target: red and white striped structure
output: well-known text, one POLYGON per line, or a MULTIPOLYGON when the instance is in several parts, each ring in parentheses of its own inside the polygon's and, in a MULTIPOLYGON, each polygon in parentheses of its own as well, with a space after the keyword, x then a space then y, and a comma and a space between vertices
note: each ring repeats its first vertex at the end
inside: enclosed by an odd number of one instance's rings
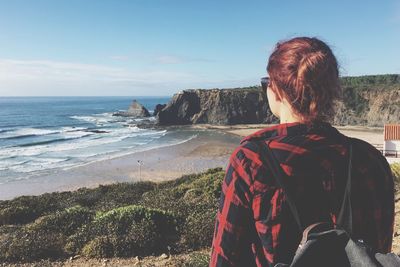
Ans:
POLYGON ((388 157, 400 157, 400 124, 386 124, 384 127, 384 148, 383 146, 384 151, 384 155, 388 157))

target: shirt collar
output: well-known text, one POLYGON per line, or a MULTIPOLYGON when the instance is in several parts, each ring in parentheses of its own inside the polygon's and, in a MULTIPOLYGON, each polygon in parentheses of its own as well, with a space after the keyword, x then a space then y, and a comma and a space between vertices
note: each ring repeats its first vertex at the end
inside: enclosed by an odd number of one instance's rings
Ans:
POLYGON ((284 136, 289 135, 299 135, 309 133, 320 133, 322 132, 328 134, 339 134, 339 132, 327 122, 316 122, 309 124, 298 122, 294 122, 290 123, 284 123, 271 126, 258 131, 246 137, 241 140, 241 144, 247 141, 266 140, 284 136))

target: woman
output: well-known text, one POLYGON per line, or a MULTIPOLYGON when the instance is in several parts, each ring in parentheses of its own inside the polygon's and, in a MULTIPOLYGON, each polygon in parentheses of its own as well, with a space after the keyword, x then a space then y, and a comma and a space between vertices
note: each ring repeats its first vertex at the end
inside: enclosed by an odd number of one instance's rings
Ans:
MULTIPOLYGON (((270 78, 268 84, 264 78, 263 89, 266 91, 271 112, 280 119, 280 124, 264 129, 244 138, 239 146, 233 153, 226 171, 215 228, 210 266, 273 266, 277 262, 290 263, 301 239, 301 233, 285 200, 285 194, 277 185, 261 154, 262 149, 270 149, 276 157, 287 176, 285 182, 296 204, 302 222, 306 226, 316 222, 331 221, 335 223, 342 203, 345 187, 349 154, 349 139, 329 124, 334 114, 335 103, 341 94, 337 61, 330 48, 317 38, 299 37, 277 44, 269 59, 267 70, 270 78)), ((353 222, 352 239, 361 240, 379 252, 390 252, 392 240, 394 217, 394 186, 390 168, 385 158, 371 144, 353 138, 351 202, 353 222)))

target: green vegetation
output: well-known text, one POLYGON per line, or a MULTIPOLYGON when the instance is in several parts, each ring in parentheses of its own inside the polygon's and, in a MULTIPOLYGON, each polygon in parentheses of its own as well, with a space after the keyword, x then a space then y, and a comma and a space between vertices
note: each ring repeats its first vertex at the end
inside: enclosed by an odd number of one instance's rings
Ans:
POLYGON ((400 192, 400 163, 394 163, 390 165, 392 166, 391 167, 394 180, 396 192, 400 192))
MULTIPOLYGON (((207 266, 209 258, 208 252, 199 252, 203 248, 210 248, 214 229, 215 219, 224 171, 219 167, 199 174, 185 175, 178 179, 157 184, 148 182, 114 184, 90 189, 86 188, 71 192, 56 193, 27 197, 21 197, 8 201, 0 201, 0 258, 0 262, 29 262, 41 260, 63 259, 75 255, 98 258, 111 257, 127 257, 193 252, 183 266, 207 266)), ((397 189, 400 183, 400 163, 391 165, 397 189)))
MULTIPOLYGON (((385 74, 383 75, 376 75, 354 76, 345 76, 340 78, 341 85, 344 90, 351 89, 356 91, 375 90, 385 90, 400 89, 400 74, 385 74)), ((262 90, 261 85, 255 85, 255 86, 231 88, 237 90, 262 90)))
MULTIPOLYGON (((187 175, 175 180, 157 184, 149 182, 123 183, 102 186, 92 189, 83 188, 72 192, 54 193, 37 196, 25 196, 6 201, 0 201, 0 262, 28 262, 46 259, 63 259, 75 255, 82 255, 94 258, 143 256, 185 252, 191 250, 210 247, 214 226, 214 220, 224 172, 220 167, 199 174, 187 175)), ((196 254, 189 266, 200 266, 198 262, 205 262, 207 256, 196 254)))
POLYGON ((113 209, 107 212, 101 212, 97 214, 94 220, 85 225, 75 234, 69 237, 66 247, 66 251, 72 254, 82 251, 84 256, 95 257, 119 257, 135 255, 143 256, 166 251, 168 246, 172 246, 174 241, 178 240, 177 231, 177 223, 173 215, 160 210, 146 208, 142 206, 132 205, 113 209))
POLYGON ((185 267, 205 267, 209 266, 210 259, 210 255, 208 253, 200 252, 195 252, 191 254, 190 253, 189 260, 182 265, 185 267))
POLYGON ((368 75, 362 76, 346 77, 342 77, 341 80, 342 86, 347 87, 352 87, 364 89, 372 88, 378 86, 383 89, 389 89, 394 87, 392 86, 400 86, 400 75, 396 74, 386 74, 384 75, 368 75))
MULTIPOLYGON (((232 88, 232 89, 242 91, 261 91, 262 89, 263 88, 259 85, 255 86, 241 87, 236 88, 232 88)), ((225 90, 224 88, 223 90, 225 90)), ((227 90, 229 90, 228 88, 227 90)))
MULTIPOLYGON (((348 110, 352 110, 357 117, 363 117, 362 114, 365 114, 369 109, 371 105, 371 98, 370 94, 380 94, 381 92, 385 92, 397 90, 400 90, 400 75, 392 74, 388 74, 386 75, 372 75, 353 77, 342 77, 341 82, 343 93, 343 102, 345 106, 348 110)), ((364 124, 367 122, 363 122, 359 121, 364 124)))

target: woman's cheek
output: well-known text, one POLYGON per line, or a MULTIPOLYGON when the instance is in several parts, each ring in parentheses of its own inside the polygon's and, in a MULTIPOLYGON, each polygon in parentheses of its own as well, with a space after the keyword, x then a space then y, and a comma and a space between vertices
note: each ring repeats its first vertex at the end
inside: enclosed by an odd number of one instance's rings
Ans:
POLYGON ((269 106, 271 111, 275 116, 279 118, 279 103, 274 92, 272 91, 270 87, 268 87, 267 90, 267 97, 269 106))

